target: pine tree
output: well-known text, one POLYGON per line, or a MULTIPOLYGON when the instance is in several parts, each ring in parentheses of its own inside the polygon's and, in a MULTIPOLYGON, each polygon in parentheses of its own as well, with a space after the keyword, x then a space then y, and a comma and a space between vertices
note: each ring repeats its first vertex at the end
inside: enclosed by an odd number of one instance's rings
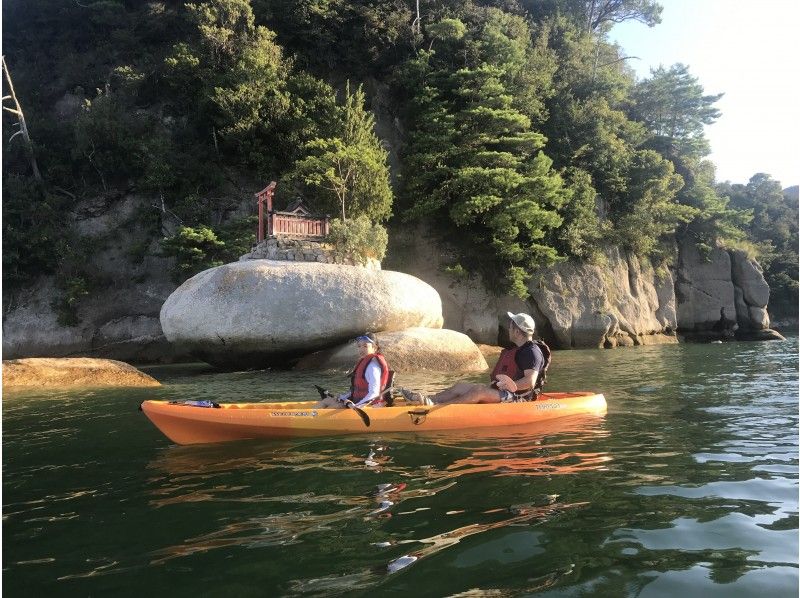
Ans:
MULTIPOLYGON (((485 11, 483 22, 462 39, 460 35, 450 37, 437 56, 435 52, 422 52, 408 63, 401 75, 413 98, 408 115, 412 124, 406 161, 404 193, 410 206, 406 216, 433 218, 458 234, 461 256, 472 271, 478 271, 507 290, 526 297, 526 282, 534 268, 559 260, 553 231, 563 222, 558 212, 570 196, 560 176, 552 169, 552 161, 541 152, 546 138, 533 129, 531 118, 519 109, 524 107, 532 114, 540 114, 542 104, 537 98, 535 81, 521 76, 533 53, 528 26, 519 18, 492 9, 485 11), (453 69, 464 57, 469 57, 467 66, 453 69)), ((449 26, 447 30, 461 32, 460 28, 449 26)))
POLYGON ((289 189, 295 189, 319 212, 340 214, 342 221, 364 215, 374 222, 384 221, 390 216, 393 196, 389 182, 388 155, 374 131, 375 120, 373 115, 365 109, 365 97, 361 86, 352 94, 348 82, 345 92, 344 102, 340 109, 340 128, 336 137, 314 139, 306 145, 307 156, 296 163, 290 176, 289 189))

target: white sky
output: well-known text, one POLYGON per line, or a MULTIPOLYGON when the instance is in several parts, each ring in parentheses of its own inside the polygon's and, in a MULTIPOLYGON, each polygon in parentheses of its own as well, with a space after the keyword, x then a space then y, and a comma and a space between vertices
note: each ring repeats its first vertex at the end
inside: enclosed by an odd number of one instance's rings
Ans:
POLYGON ((800 121, 798 107, 800 103, 800 49, 797 43, 800 31, 800 0, 659 0, 663 7, 662 22, 651 29, 641 23, 627 22, 615 25, 609 37, 624 49, 624 54, 642 59, 627 61, 640 79, 649 76, 651 67, 668 66, 679 62, 689 65, 689 72, 697 78, 707 94, 726 94, 714 105, 723 113, 716 123, 705 128, 712 150, 710 158, 717 166, 717 180, 745 184, 753 174, 760 172, 769 174, 785 188, 800 183, 800 121))

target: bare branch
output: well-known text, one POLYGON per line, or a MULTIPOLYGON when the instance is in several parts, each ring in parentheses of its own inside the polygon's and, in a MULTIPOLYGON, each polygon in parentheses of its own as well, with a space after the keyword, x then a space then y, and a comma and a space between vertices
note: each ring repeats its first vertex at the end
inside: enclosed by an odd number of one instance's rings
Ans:
POLYGON ((11 139, 18 134, 22 134, 27 146, 29 162, 30 162, 34 177, 40 184, 43 180, 39 170, 33 146, 26 124, 22 108, 16 96, 8 67, 4 55, 0 59, 7 84, 9 93, 9 97, 15 105, 15 109, 11 109, 5 106, 3 108, 16 115, 19 123, 20 131, 12 136, 11 139))

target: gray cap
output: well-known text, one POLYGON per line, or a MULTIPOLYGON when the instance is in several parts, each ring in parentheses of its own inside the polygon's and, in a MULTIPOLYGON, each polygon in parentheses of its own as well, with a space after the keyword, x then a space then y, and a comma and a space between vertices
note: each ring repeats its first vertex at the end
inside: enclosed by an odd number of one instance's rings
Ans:
POLYGON ((535 331, 535 323, 533 319, 530 315, 523 313, 514 314, 510 312, 507 312, 508 317, 524 332, 532 335, 535 331))

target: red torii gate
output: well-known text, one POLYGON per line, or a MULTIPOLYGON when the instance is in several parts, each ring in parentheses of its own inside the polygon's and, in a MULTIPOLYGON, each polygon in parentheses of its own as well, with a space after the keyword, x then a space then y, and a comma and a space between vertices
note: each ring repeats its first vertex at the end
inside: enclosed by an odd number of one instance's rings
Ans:
POLYGON ((257 242, 263 241, 265 237, 264 214, 266 204, 266 212, 268 216, 268 235, 272 235, 272 225, 270 217, 272 213, 272 201, 275 188, 277 184, 274 180, 269 185, 259 192, 255 194, 258 206, 258 221, 257 242))

